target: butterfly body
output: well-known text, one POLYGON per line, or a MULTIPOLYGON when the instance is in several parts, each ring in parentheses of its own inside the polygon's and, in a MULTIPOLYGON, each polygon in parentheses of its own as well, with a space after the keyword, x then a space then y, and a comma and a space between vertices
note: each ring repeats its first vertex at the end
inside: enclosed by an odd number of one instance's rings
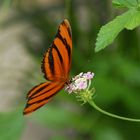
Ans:
POLYGON ((28 114, 36 110, 44 105, 57 93, 69 82, 69 74, 71 66, 72 45, 72 39, 71 28, 69 23, 67 19, 66 19, 59 25, 58 30, 58 31, 52 44, 48 49, 44 55, 41 67, 43 74, 44 72, 44 77, 49 81, 40 84, 36 86, 29 91, 27 95, 27 103, 24 110, 23 114, 28 114))

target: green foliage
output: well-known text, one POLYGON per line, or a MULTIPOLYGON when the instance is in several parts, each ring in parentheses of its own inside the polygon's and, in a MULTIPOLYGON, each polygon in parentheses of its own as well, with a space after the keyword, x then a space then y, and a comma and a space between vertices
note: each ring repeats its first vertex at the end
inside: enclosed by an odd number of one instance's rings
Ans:
MULTIPOLYGON (((129 30, 133 30, 135 28, 140 25, 140 11, 138 11, 134 9, 134 10, 129 11, 129 18, 128 16, 129 20, 129 21, 126 22, 125 28, 129 30)), ((124 16, 124 18, 125 18, 125 17, 124 16)))
POLYGON ((139 1, 137 0, 113 0, 113 5, 117 6, 118 7, 125 7, 130 8, 137 7, 139 3, 139 1))
POLYGON ((24 119, 21 113, 22 112, 18 112, 17 110, 12 112, 6 113, 0 113, 0 139, 3 140, 19 140, 19 139, 21 136, 24 126, 24 119))
POLYGON ((101 27, 100 32, 99 30, 98 36, 96 42, 96 46, 95 51, 97 52, 106 47, 107 45, 111 44, 118 34, 124 27, 124 26, 129 18, 129 13, 129 12, 122 15, 117 17, 112 21, 105 25, 101 27))
POLYGON ((121 5, 119 6, 125 6, 130 8, 130 9, 126 12, 121 15, 116 17, 115 19, 103 26, 101 28, 98 34, 98 36, 96 42, 96 46, 95 51, 97 52, 101 50, 102 49, 103 49, 113 42, 119 33, 124 29, 132 30, 138 26, 140 25, 140 11, 138 9, 138 3, 135 1, 131 2, 129 1, 119 0, 121 1, 117 0, 113 2, 121 5), (132 8, 131 9, 130 7, 131 4, 131 7, 134 7, 132 8))

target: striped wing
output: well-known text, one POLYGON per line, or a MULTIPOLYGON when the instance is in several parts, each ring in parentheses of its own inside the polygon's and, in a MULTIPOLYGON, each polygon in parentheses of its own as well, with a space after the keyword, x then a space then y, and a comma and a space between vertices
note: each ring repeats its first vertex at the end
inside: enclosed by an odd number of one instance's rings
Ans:
POLYGON ((67 81, 71 65, 72 45, 72 41, 71 28, 69 23, 68 20, 65 19, 60 25, 58 29, 58 31, 54 40, 52 44, 45 54, 44 57, 42 64, 42 71, 44 72, 45 76, 46 79, 50 81, 51 82, 46 82, 36 86, 31 90, 29 92, 27 95, 27 103, 23 113, 26 114, 30 113, 36 110, 47 103, 54 95, 62 89, 67 81))
POLYGON ((27 103, 23 113, 25 115, 30 113, 36 110, 44 105, 58 92, 63 88, 65 83, 64 82, 58 83, 60 82, 46 82, 44 83, 43 83, 37 86, 30 90, 27 96, 27 103))
POLYGON ((71 65, 72 46, 72 39, 71 28, 69 23, 68 20, 65 19, 60 25, 58 29, 58 31, 54 40, 52 44, 44 56, 44 58, 42 64, 42 71, 44 72, 45 76, 46 79, 52 81, 58 81, 60 80, 65 81, 68 77, 71 65))

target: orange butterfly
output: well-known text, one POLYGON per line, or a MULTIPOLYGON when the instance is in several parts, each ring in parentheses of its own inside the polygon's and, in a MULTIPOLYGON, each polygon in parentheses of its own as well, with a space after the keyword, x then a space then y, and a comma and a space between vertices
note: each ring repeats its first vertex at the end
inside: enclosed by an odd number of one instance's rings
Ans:
POLYGON ((64 87, 66 83, 68 83, 70 69, 71 65, 72 47, 72 38, 71 27, 67 19, 64 19, 64 20, 59 26, 55 39, 54 39, 52 44, 47 51, 44 56, 41 67, 45 77, 48 81, 40 84, 31 89, 27 95, 27 103, 24 110, 23 115, 28 114, 36 110, 44 105, 58 92, 64 87))

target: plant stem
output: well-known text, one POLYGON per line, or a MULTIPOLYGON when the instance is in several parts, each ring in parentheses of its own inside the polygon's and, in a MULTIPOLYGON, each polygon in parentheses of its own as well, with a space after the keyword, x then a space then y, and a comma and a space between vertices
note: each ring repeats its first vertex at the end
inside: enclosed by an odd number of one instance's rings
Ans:
POLYGON ((93 100, 91 101, 92 100, 88 101, 91 106, 93 107, 98 111, 102 113, 111 117, 123 120, 127 121, 136 122, 140 122, 140 119, 136 119, 124 117, 110 113, 106 111, 105 111, 96 105, 94 101, 93 100))

